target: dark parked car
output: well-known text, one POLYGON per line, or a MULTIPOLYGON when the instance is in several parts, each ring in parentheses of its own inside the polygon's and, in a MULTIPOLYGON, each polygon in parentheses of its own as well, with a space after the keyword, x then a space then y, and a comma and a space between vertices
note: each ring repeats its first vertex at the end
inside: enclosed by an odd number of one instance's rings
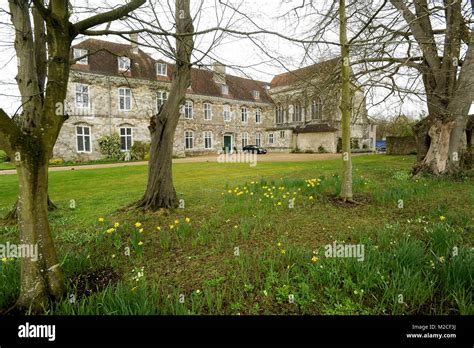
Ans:
POLYGON ((267 150, 263 148, 256 145, 248 145, 244 147, 243 150, 245 152, 260 154, 266 154, 267 152, 267 150))

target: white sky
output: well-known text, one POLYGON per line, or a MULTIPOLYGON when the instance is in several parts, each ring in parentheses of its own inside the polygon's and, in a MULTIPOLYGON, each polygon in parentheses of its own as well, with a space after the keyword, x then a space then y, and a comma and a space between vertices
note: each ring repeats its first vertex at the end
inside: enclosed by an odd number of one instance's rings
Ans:
MULTIPOLYGON (((263 50, 248 38, 234 37, 227 35, 218 45, 211 50, 210 56, 228 65, 228 72, 265 81, 270 81, 274 75, 307 65, 318 61, 336 56, 339 50, 335 45, 330 51, 325 46, 322 50, 313 49, 314 54, 307 60, 304 50, 299 46, 272 35, 258 36, 265 46, 263 50), (277 58, 272 60, 269 56, 277 58)), ((229 0, 233 6, 238 8, 260 26, 269 30, 276 31, 286 36, 290 36, 298 30, 282 15, 292 8, 301 4, 303 0, 260 0, 256 1, 246 0, 229 0)), ((20 105, 15 81, 16 69, 16 61, 13 46, 13 31, 2 23, 11 23, 9 18, 3 11, 0 15, 0 83, 0 106, 10 114, 14 113, 20 105)), ((251 26, 248 20, 236 14, 228 8, 223 12, 223 8, 216 8, 216 0, 204 0, 200 13, 195 22, 196 31, 216 26, 217 16, 230 20, 232 28, 244 31, 251 26)), ((383 90, 374 90, 375 99, 369 98, 369 114, 376 116, 390 116, 401 112, 415 116, 426 109, 424 103, 409 101, 401 105, 399 99, 391 98, 387 102, 376 107, 371 107, 371 102, 383 96, 383 90)), ((94 4, 101 11, 105 8, 110 8, 126 1, 100 0, 76 0, 72 3, 78 7, 79 11, 94 4)), ((196 41, 197 55, 208 50, 214 34, 200 36, 196 41)), ((171 29, 171 24, 166 20, 168 9, 158 9, 164 27, 171 29)), ((163 58, 161 54, 155 50, 148 48, 141 48, 156 58, 163 58)), ((112 36, 96 38, 107 40, 122 42, 123 39, 112 36)), ((200 1, 192 0, 192 12, 196 14, 200 1)), ((314 23, 309 18, 307 23, 300 23, 299 29, 306 28, 314 23)), ((0 0, 0 8, 8 10, 8 0, 0 0)), ((206 57, 202 63, 207 64, 212 63, 212 59, 206 57)), ((122 28, 123 24, 115 23, 112 28, 122 28)), ((136 12, 141 18, 146 15, 140 11, 136 12)), ((144 37, 143 42, 150 40, 144 37)), ((470 112, 474 113, 474 106, 470 112)))

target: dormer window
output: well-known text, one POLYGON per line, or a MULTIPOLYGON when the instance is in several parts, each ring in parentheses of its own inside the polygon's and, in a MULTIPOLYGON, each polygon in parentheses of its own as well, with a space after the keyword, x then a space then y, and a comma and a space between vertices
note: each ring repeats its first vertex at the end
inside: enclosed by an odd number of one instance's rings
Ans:
POLYGON ((260 92, 256 90, 253 90, 252 93, 253 98, 256 99, 260 99, 260 92))
POLYGON ((228 95, 229 93, 229 87, 226 85, 221 85, 221 93, 224 95, 228 95))
POLYGON ((157 63, 156 66, 156 74, 159 76, 167 76, 167 64, 163 63, 157 63))
POLYGON ((130 58, 126 57, 119 57, 118 60, 118 67, 119 71, 129 71, 130 69, 131 63, 130 58))
POLYGON ((76 64, 84 65, 88 65, 88 50, 74 48, 73 51, 73 56, 76 61, 76 64))

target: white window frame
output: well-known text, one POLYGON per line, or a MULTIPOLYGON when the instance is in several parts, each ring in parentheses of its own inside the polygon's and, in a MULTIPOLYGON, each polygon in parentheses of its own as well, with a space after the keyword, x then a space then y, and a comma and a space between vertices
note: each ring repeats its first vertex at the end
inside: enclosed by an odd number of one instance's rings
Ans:
POLYGON ((189 100, 186 100, 184 106, 184 118, 187 119, 193 119, 194 117, 194 105, 193 101, 189 100))
POLYGON ((241 107, 241 119, 242 123, 248 123, 248 108, 246 107, 241 107))
POLYGON ((311 119, 314 120, 322 120, 323 118, 323 104, 321 98, 317 97, 312 101, 311 108, 311 119))
POLYGON ((194 131, 189 130, 184 132, 185 150, 190 150, 194 149, 195 137, 194 131), (191 147, 188 147, 188 139, 191 139, 191 147), (189 135, 191 136, 188 136, 189 135))
POLYGON ((256 108, 255 111, 255 120, 257 124, 261 124, 262 122, 262 112, 261 108, 256 108))
POLYGON ((77 125, 76 127, 75 125, 76 141, 76 152, 79 153, 91 153, 92 151, 92 136, 91 127, 86 125, 77 125), (83 150, 79 150, 79 138, 83 138, 82 139, 83 150), (89 137, 89 150, 86 150, 86 144, 85 139, 89 137), (84 131, 87 128, 89 130, 89 134, 86 135, 84 131), (80 127, 82 131, 81 135, 78 131, 80 127))
POLYGON ((73 56, 76 61, 76 64, 83 65, 88 65, 88 50, 86 49, 74 48, 73 51, 73 56), (81 59, 77 59, 81 57, 84 57, 81 59))
POLYGON ((167 101, 168 97, 168 92, 164 90, 158 90, 156 94, 156 102, 157 112, 158 112, 161 106, 167 101))
POLYGON ((256 99, 260 99, 260 92, 257 90, 253 90, 252 93, 253 98, 256 99))
POLYGON ((268 136, 268 143, 269 145, 273 145, 275 143, 274 134, 275 133, 269 133, 268 136))
POLYGON ((122 57, 118 57, 118 70, 122 72, 126 71, 130 71, 131 67, 131 59, 125 56, 120 56, 122 57))
POLYGON ((91 86, 87 84, 77 83, 75 85, 75 107, 81 109, 89 109, 91 104, 90 87, 91 86), (82 104, 78 103, 78 94, 85 95, 87 95, 87 105, 82 104), (86 93, 82 90, 78 91, 78 88, 84 88, 82 87, 87 87, 87 93, 86 93))
POLYGON ((225 84, 221 85, 221 94, 224 95, 229 95, 229 86, 227 85, 223 85, 225 84))
POLYGON ((126 152, 131 151, 134 141, 133 133, 133 129, 132 127, 124 126, 119 128, 119 133, 121 150, 122 152, 126 152), (122 138, 125 137, 125 144, 127 148, 127 138, 130 137, 130 148, 122 149, 122 138), (122 130, 125 130, 125 134, 123 136, 122 134, 122 130), (130 130, 130 134, 127 134, 127 130, 130 130))
POLYGON ((300 104, 296 104, 294 105, 293 122, 302 122, 303 120, 303 113, 302 109, 303 109, 301 105, 300 104))
POLYGON ((119 88, 118 89, 118 110, 121 111, 131 111, 132 109, 132 91, 130 88, 126 87, 121 87, 119 88), (124 99, 124 108, 121 108, 121 100, 122 96, 124 99), (126 100, 127 97, 129 98, 129 108, 126 108, 127 105, 126 100), (125 91, 129 91, 129 96, 128 97, 125 91), (123 90, 123 95, 121 95, 121 93, 123 90))
POLYGON ((167 76, 167 64, 165 63, 156 63, 156 72, 157 76, 167 76))
POLYGON ((255 133, 255 144, 257 147, 261 147, 261 133, 255 133))
POLYGON ((231 122, 232 120, 232 116, 231 109, 230 105, 226 104, 224 104, 223 107, 223 117, 225 122, 231 122))
POLYGON ((276 124, 283 124, 285 120, 284 119, 284 110, 282 105, 278 105, 277 107, 276 116, 276 124))
POLYGON ((242 134, 242 148, 244 148, 244 147, 249 145, 249 141, 248 141, 249 139, 248 134, 249 133, 245 132, 243 133, 242 134))
POLYGON ((206 121, 212 120, 212 104, 208 102, 204 102, 206 103, 203 103, 203 108, 204 120, 208 120, 206 121))
POLYGON ((212 131, 204 131, 203 137, 204 141, 204 147, 206 150, 210 150, 213 149, 213 135, 212 131), (209 140, 210 144, 210 146, 208 146, 207 140, 209 140))

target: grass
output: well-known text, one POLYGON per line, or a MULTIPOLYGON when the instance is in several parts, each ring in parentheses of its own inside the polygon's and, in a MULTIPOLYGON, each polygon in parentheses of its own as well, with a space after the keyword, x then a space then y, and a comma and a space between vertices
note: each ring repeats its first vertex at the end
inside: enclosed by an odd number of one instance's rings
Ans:
MULTIPOLYGON (((185 201, 184 209, 144 215, 133 211, 116 211, 141 197, 146 181, 146 166, 50 173, 50 197, 61 208, 51 215, 51 223, 62 266, 70 282, 67 298, 45 310, 47 314, 474 314, 472 295, 473 262, 472 253, 474 222, 472 211, 474 200, 473 178, 468 176, 459 180, 425 177, 414 181, 407 175, 415 157, 374 155, 354 158, 354 190, 364 205, 346 209, 332 203, 331 196, 338 194, 340 164, 337 160, 294 163, 259 163, 255 168, 242 164, 197 163, 191 164, 174 164, 174 180, 179 197, 185 201), (120 280, 82 297, 74 281, 78 276, 110 267, 120 275, 120 280), (334 242, 364 245, 364 260, 326 257, 325 246, 334 242), (69 209, 72 199, 76 209, 69 209)), ((0 262, 0 309, 13 301, 18 292, 19 265, 17 261, 0 262)), ((0 176, 0 214, 5 214, 17 196, 17 178, 13 176, 0 176)), ((15 227, 0 229, 0 242, 18 241, 18 233, 15 227)))

